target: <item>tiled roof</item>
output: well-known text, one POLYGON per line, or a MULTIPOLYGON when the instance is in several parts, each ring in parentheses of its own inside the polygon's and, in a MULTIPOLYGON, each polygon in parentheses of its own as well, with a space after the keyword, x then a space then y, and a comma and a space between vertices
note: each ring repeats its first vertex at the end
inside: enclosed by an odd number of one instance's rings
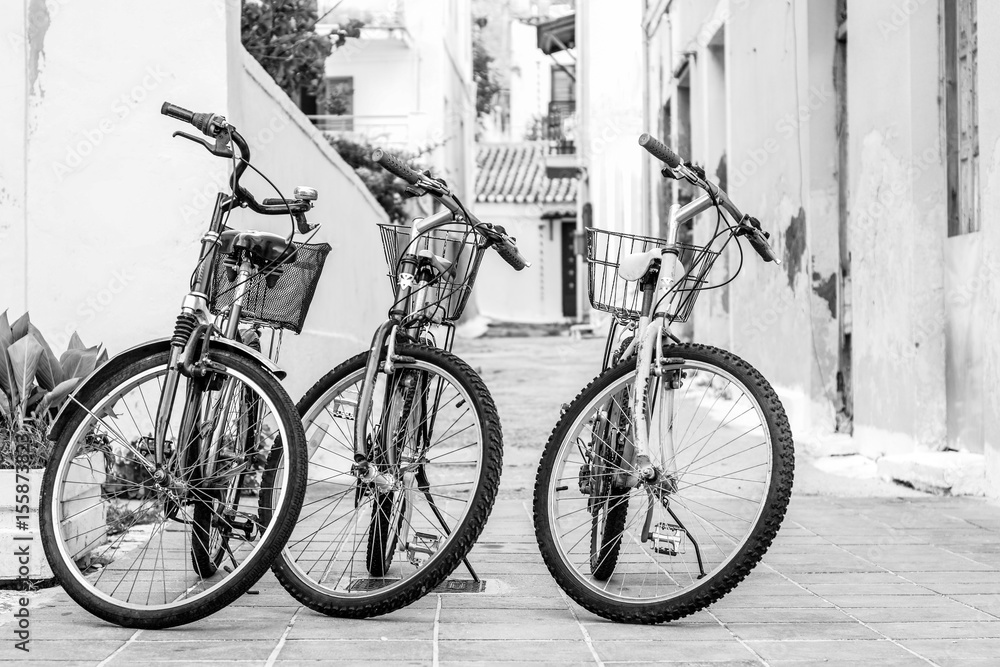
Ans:
POLYGON ((520 142, 522 143, 481 144, 477 154, 476 202, 533 203, 549 204, 553 203, 568 204, 576 201, 577 183, 575 178, 559 178, 551 179, 546 177, 543 159, 545 144, 541 142, 520 142))

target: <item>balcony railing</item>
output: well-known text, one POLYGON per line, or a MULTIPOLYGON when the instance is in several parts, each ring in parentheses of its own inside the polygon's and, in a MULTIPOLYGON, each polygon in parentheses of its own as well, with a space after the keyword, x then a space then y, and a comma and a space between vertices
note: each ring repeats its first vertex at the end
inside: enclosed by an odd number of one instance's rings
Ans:
POLYGON ((547 154, 545 158, 546 175, 550 178, 569 177, 576 177, 579 167, 576 152, 576 128, 575 101, 554 101, 549 103, 548 113, 543 124, 543 138, 548 144, 547 154))
POLYGON ((426 133, 423 129, 417 114, 393 115, 313 115, 308 117, 320 131, 329 136, 341 136, 374 144, 397 148, 405 148, 423 141, 422 135, 426 133))
POLYGON ((575 101, 554 101, 549 103, 548 112, 544 125, 543 137, 549 144, 549 152, 555 154, 575 154, 575 132, 576 128, 575 101))

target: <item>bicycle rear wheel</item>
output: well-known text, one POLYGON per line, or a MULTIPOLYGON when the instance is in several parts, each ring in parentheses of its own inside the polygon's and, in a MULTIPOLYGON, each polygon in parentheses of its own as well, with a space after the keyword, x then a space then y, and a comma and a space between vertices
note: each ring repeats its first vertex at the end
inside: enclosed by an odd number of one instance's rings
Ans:
POLYGON ((501 469, 502 435, 496 409, 486 387, 471 368, 453 355, 426 346, 398 345, 397 355, 413 360, 399 365, 391 376, 379 373, 369 413, 369 453, 387 481, 388 489, 360 481, 354 471, 354 421, 357 416, 368 352, 348 360, 323 377, 299 402, 309 445, 309 479, 302 514, 274 570, 278 579, 294 597, 316 611, 334 616, 362 618, 387 613, 415 601, 445 580, 468 553, 484 527, 495 498, 501 469))
POLYGON ((767 381, 747 363, 724 350, 693 344, 664 347, 665 369, 643 388, 649 429, 649 455, 660 476, 655 480, 641 481, 634 466, 634 428, 629 397, 637 376, 634 357, 603 373, 577 397, 556 426, 543 453, 534 490, 535 534, 545 563, 560 586, 579 604, 596 614, 615 621, 654 623, 681 618, 710 604, 734 588, 762 558, 780 526, 790 496, 794 463, 792 437, 782 405, 767 381))
POLYGON ((203 382, 181 379, 168 425, 165 470, 170 478, 164 485, 153 481, 154 466, 148 448, 169 359, 169 351, 115 362, 106 379, 85 395, 55 445, 43 479, 40 520, 44 549, 54 572, 70 596, 92 614, 119 625, 140 628, 165 628, 195 621, 217 611, 239 597, 262 576, 284 544, 300 508, 305 485, 305 444, 301 424, 290 400, 275 378, 246 357, 224 350, 213 350, 210 357, 219 366, 217 380, 260 406, 253 419, 247 419, 244 400, 227 409, 219 404, 221 393, 203 382), (243 488, 243 473, 252 458, 266 454, 260 492, 243 488), (217 451, 215 470, 207 475, 205 454, 217 451), (252 449, 238 445, 254 441, 252 449))

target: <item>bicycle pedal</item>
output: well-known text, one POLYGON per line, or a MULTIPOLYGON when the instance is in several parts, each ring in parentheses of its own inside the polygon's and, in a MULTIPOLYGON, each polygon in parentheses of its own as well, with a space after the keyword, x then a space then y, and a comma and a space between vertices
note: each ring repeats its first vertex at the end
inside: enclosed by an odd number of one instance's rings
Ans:
POLYGON ((675 556, 686 553, 684 546, 684 539, 685 532, 681 527, 672 524, 658 523, 656 526, 656 531, 651 533, 650 537, 653 543, 653 551, 657 553, 674 557, 675 556))

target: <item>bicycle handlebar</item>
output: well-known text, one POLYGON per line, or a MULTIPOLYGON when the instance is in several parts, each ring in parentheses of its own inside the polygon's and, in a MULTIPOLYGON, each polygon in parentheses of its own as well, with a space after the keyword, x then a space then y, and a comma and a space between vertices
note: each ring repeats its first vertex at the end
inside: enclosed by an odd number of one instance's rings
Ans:
POLYGON ((386 152, 379 148, 372 153, 372 159, 386 170, 413 185, 417 185, 423 178, 421 174, 410 168, 401 160, 393 155, 386 152))
POLYGON ((647 133, 643 133, 639 138, 638 143, 642 147, 655 157, 668 165, 671 169, 675 169, 682 164, 678 155, 671 150, 668 146, 647 133))
POLYGON ((207 136, 214 138, 224 129, 224 119, 220 116, 210 113, 199 113, 193 112, 168 102, 164 102, 160 109, 162 114, 190 124, 207 136))
POLYGON ((471 226, 487 239, 503 260, 518 272, 531 265, 520 253, 514 239, 506 234, 505 230, 486 223, 482 223, 466 212, 454 196, 441 181, 437 181, 423 175, 407 166, 402 160, 378 147, 372 154, 372 160, 391 173, 412 185, 432 194, 454 214, 461 214, 469 217, 471 226))
POLYGON ((768 235, 760 227, 760 223, 755 219, 742 213, 720 187, 702 177, 701 172, 683 164, 679 156, 665 144, 647 133, 643 133, 640 137, 638 143, 653 156, 665 163, 675 177, 679 176, 693 183, 707 192, 714 202, 726 209, 737 222, 738 228, 734 235, 747 237, 752 247, 764 261, 780 263, 768 242, 768 235))
POLYGON ((267 199, 259 203, 250 192, 240 184, 240 179, 250 163, 251 153, 248 143, 235 127, 227 123, 223 116, 211 113, 197 113, 165 101, 161 107, 162 114, 192 125, 208 137, 217 139, 216 148, 204 141, 183 133, 178 134, 203 145, 212 153, 219 156, 232 157, 232 152, 219 152, 220 142, 226 143, 222 132, 228 131, 231 141, 239 151, 239 157, 232 176, 231 183, 236 202, 244 204, 254 212, 265 215, 277 215, 290 214, 294 218, 299 232, 305 234, 316 228, 305 220, 304 214, 311 209, 311 202, 302 200, 284 200, 274 203, 267 199))

